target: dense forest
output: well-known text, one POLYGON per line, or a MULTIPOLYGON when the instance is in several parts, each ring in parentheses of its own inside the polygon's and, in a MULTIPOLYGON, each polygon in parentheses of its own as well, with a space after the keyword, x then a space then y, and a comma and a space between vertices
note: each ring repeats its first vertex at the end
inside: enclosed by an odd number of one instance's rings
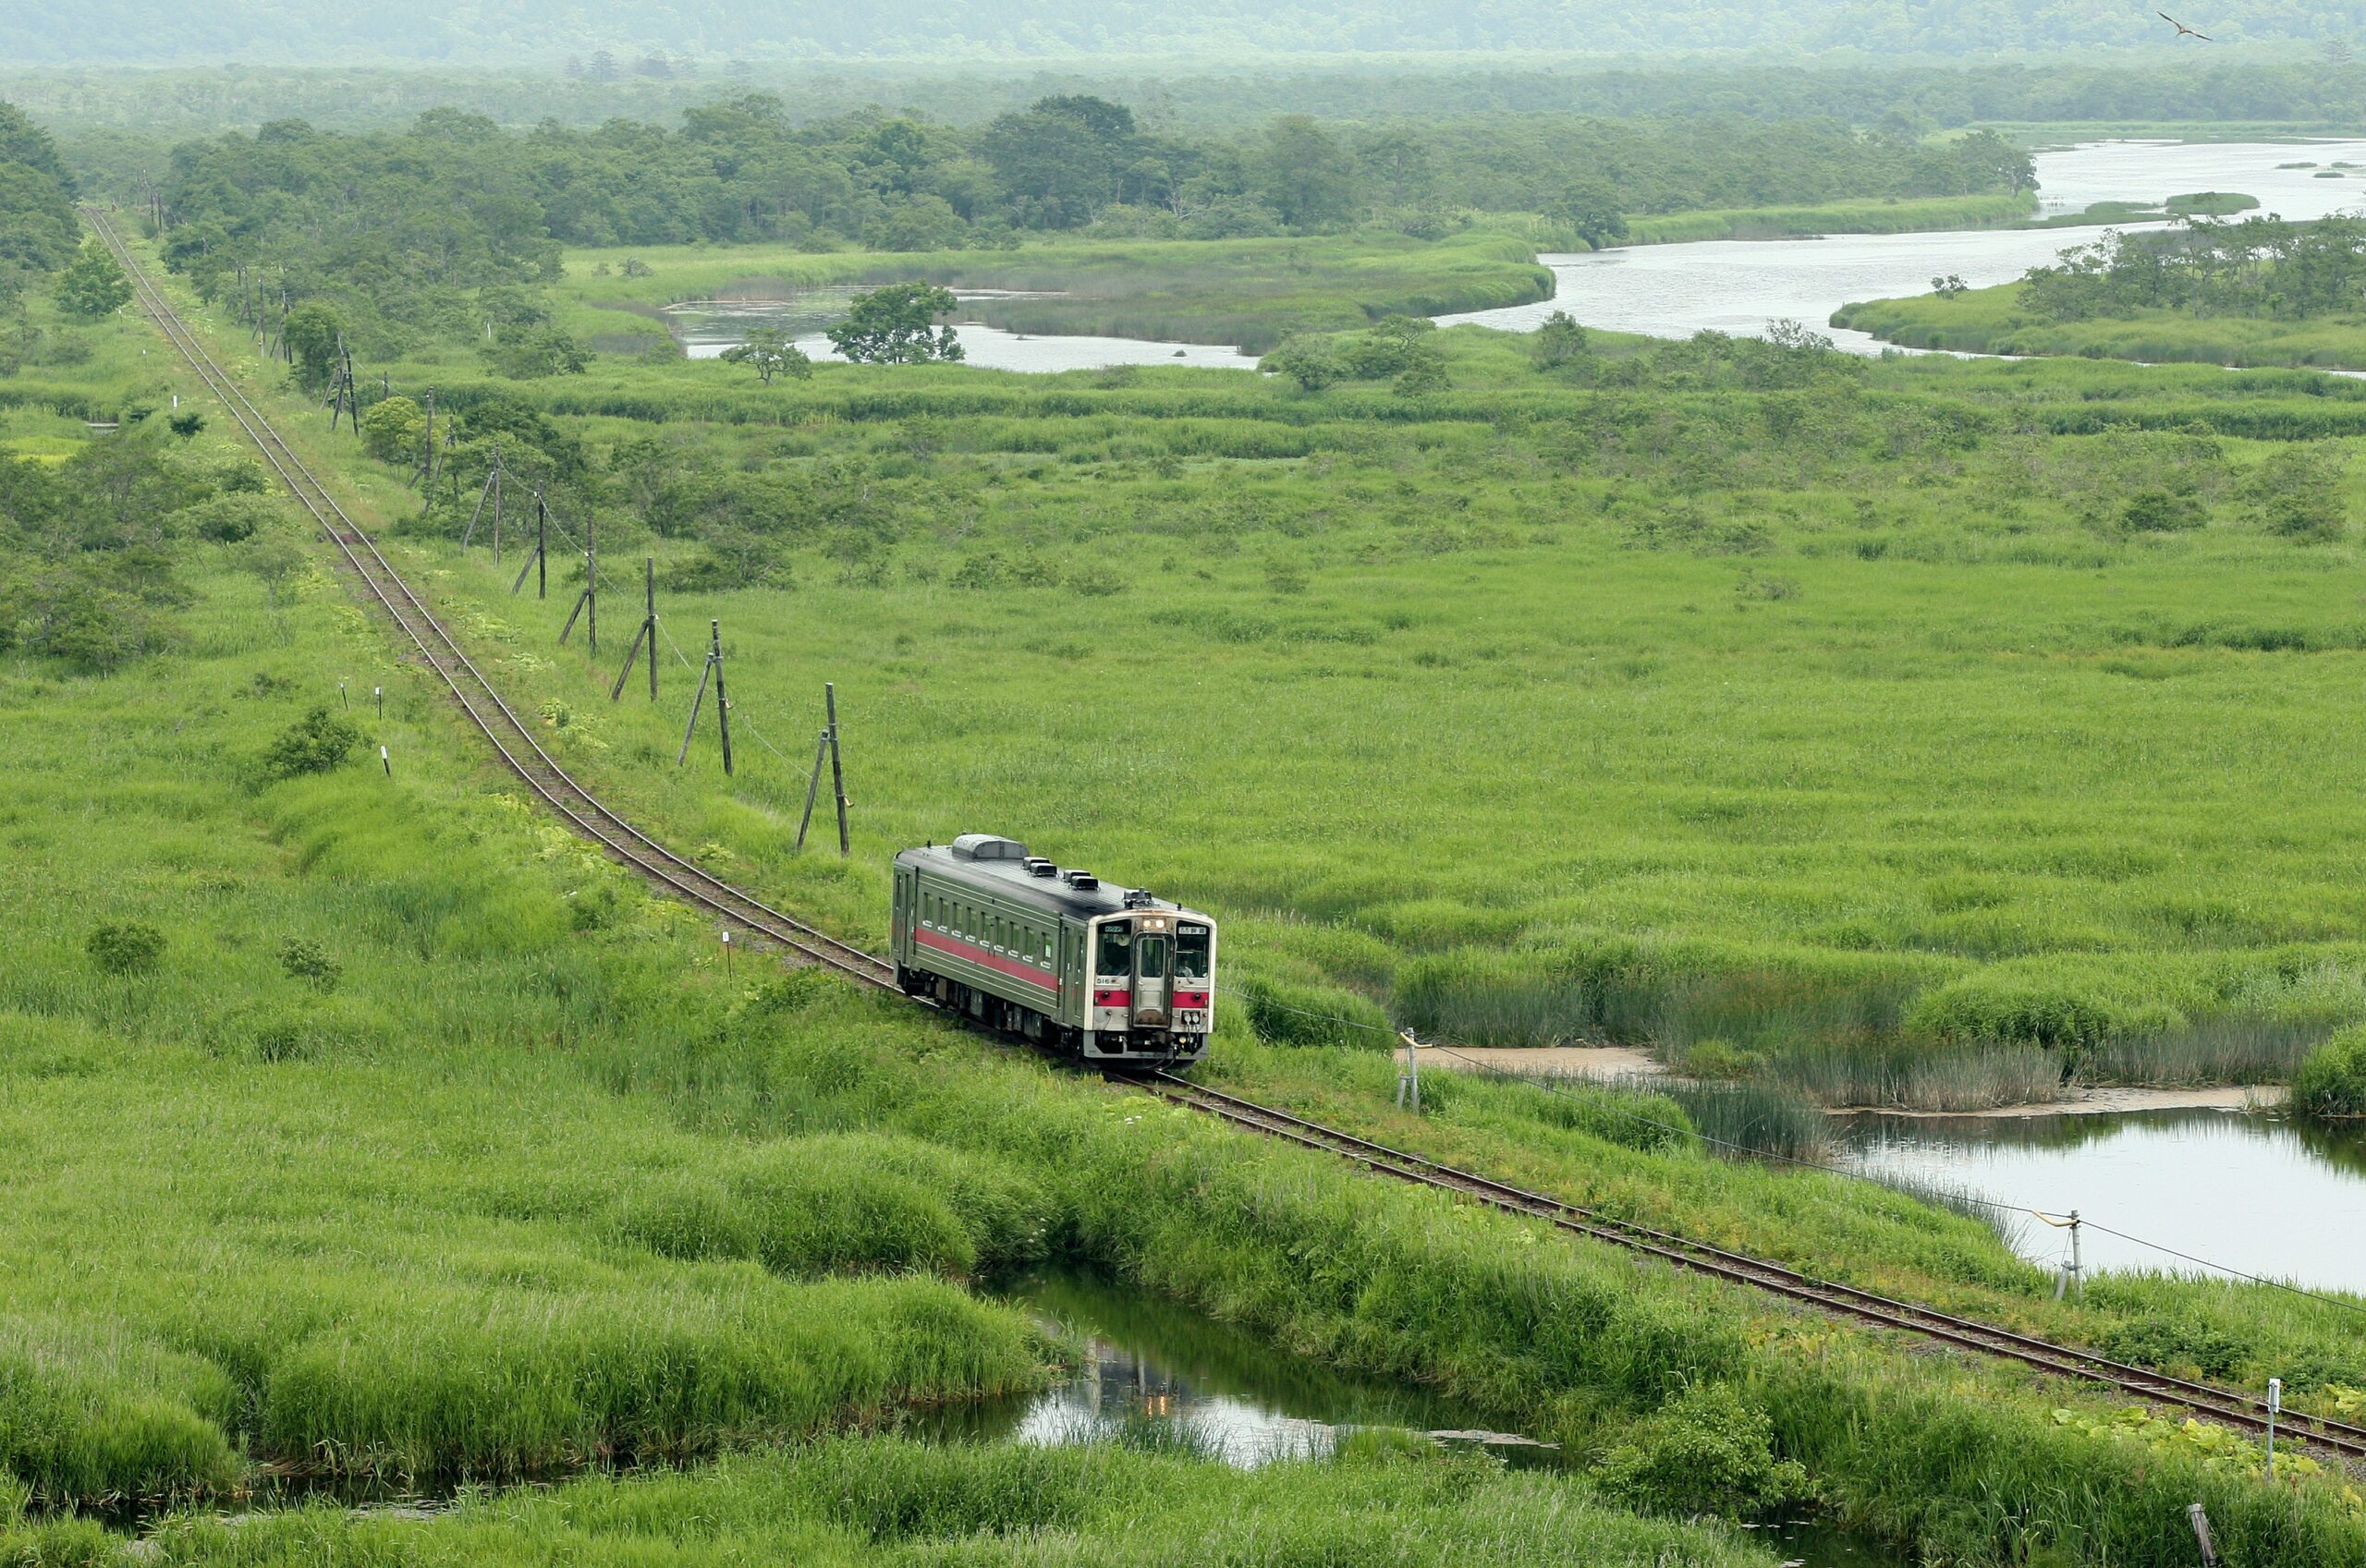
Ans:
POLYGON ((761 62, 652 51, 614 56, 614 75, 560 64, 521 68, 318 67, 0 68, 0 93, 69 140, 106 132, 171 140, 299 117, 325 129, 383 129, 406 126, 428 108, 453 107, 520 128, 549 120, 588 128, 616 117, 661 121, 720 96, 762 91, 779 98, 788 119, 809 124, 882 105, 958 124, 981 123, 1044 97, 1091 93, 1128 104, 1147 128, 1220 128, 1285 112, 1353 120, 1431 119, 1488 114, 1573 113, 1606 117, 1745 116, 1777 120, 1830 117, 1862 127, 1900 120, 1943 128, 1993 121, 2265 121, 2352 125, 2366 121, 2366 67, 2337 42, 2309 59, 2225 54, 2136 63, 2020 63, 1968 67, 1666 66, 1606 68, 1593 63, 1470 67, 1346 60, 1316 68, 1210 71, 1114 62, 1084 68, 761 62))
POLYGON ((2029 188, 2029 158, 1985 133, 1939 143, 1822 122, 1774 127, 1752 121, 1609 122, 1555 115, 1478 119, 1430 128, 1326 127, 1284 115, 1229 139, 1148 133, 1125 107, 1085 95, 1051 98, 970 129, 876 112, 799 127, 772 97, 751 95, 689 109, 678 130, 620 120, 583 132, 551 124, 518 134, 457 111, 433 110, 404 133, 349 136, 290 121, 177 148, 162 188, 165 258, 216 299, 265 273, 293 299, 339 298, 356 330, 533 326, 533 306, 521 296, 463 301, 465 292, 527 287, 556 276, 559 247, 762 241, 909 251, 1007 246, 1028 232, 1081 231, 1097 236, 1216 238, 1327 232, 1370 223, 1434 237, 1471 206, 1562 214, 1568 219, 1859 195, 1955 195, 2029 188))
POLYGON ((2198 315, 2299 320, 2360 310, 2366 295, 2366 217, 2340 215, 2311 223, 2294 223, 2269 215, 2229 220, 2194 219, 2170 232, 2109 233, 2093 244, 2064 250, 2056 264, 2031 269, 2018 299, 2023 311, 2046 321, 2069 322, 2133 314, 2140 310, 2170 308, 2198 315))
POLYGON ((50 271, 67 264, 79 237, 79 225, 70 200, 72 182, 49 136, 9 103, 0 103, 0 305, 11 304, 25 286, 25 273, 50 271))
MULTIPOLYGON (((1997 51, 2145 47, 2165 43, 2159 24, 2137 8, 2090 0, 1902 6, 1890 0, 1814 0, 1781 6, 1733 0, 1676 7, 1623 0, 1582 7, 1533 0, 1269 6, 1251 0, 1199 0, 1192 5, 1089 4, 1082 0, 922 0, 895 7, 815 3, 811 0, 679 0, 668 5, 626 5, 623 0, 494 0, 438 12, 367 6, 294 8, 267 0, 222 0, 199 7, 147 0, 25 0, 0 15, 0 56, 26 63, 165 62, 191 60, 482 62, 501 57, 555 60, 571 53, 656 49, 791 59, 1199 55, 1236 61, 1258 55, 1495 51, 1617 54, 1704 50, 1823 51, 1993 56, 1997 51)), ((2244 6, 2211 6, 2188 17, 2216 40, 2323 39, 2366 27, 2366 0, 2259 0, 2244 6)))

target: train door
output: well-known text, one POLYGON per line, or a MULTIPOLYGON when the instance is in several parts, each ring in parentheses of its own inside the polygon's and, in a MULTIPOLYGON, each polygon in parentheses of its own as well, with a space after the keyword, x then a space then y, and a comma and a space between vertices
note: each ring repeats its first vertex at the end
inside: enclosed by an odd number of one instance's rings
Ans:
POLYGON ((1171 938, 1164 932, 1145 930, 1137 936, 1134 944, 1133 1020, 1137 1026, 1165 1026, 1170 1021, 1169 1003, 1171 978, 1171 938))

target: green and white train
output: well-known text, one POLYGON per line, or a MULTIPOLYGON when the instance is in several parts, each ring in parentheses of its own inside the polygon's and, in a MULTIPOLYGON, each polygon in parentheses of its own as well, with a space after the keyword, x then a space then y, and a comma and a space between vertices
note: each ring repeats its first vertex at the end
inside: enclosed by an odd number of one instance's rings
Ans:
POLYGON ((1009 838, 973 833, 945 845, 907 850, 895 858, 892 956, 903 989, 1067 1054, 1112 1065, 1188 1063, 1203 1056, 1213 1022, 1215 923, 1208 917, 1133 889, 1107 887, 1088 871, 1061 869, 1009 838))

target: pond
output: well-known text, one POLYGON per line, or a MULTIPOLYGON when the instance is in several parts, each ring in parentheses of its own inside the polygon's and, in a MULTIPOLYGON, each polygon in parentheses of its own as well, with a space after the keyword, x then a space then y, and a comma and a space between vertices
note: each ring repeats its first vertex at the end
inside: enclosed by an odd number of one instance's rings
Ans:
MULTIPOLYGON (((1860 1170, 1977 1195, 1991 1201, 2060 1216, 2080 1210, 2086 1269, 2209 1270, 2159 1250, 2163 1246, 2244 1272, 2312 1287, 2366 1293, 2366 1126, 2331 1127, 2281 1115, 2206 1110, 1998 1117, 1934 1117, 1868 1112, 1846 1119, 1848 1159, 1860 1170)), ((2031 1218, 2018 1224, 2015 1246, 2026 1258, 2054 1268, 2067 1249, 2066 1232, 2031 1218)))
MULTIPOLYGON (((1567 1462, 1561 1452, 1513 1433, 1494 1432, 1470 1409, 1421 1391, 1339 1372, 1282 1351, 1188 1307, 1089 1271, 1063 1269, 1033 1274, 1003 1285, 999 1294, 1086 1346, 1083 1363, 1043 1394, 979 1403, 908 1420, 903 1428, 916 1436, 954 1440, 1004 1440, 1049 1445, 1087 1442, 1122 1434, 1172 1439, 1177 1445, 1247 1467, 1287 1458, 1322 1456, 1359 1427, 1391 1427, 1425 1432, 1447 1446, 1481 1449, 1515 1466, 1558 1467, 1567 1462)), ((1891 1549, 1807 1520, 1774 1522, 1750 1528, 1797 1568, 1886 1568, 1906 1560, 1891 1549)))
MULTIPOLYGON (((1681 338, 1702 330, 1761 335, 1776 321, 1792 320, 1826 334, 1844 348, 1878 353, 1884 346, 1869 334, 1824 326, 1833 312, 1848 302, 1925 293, 1934 276, 1957 274, 1975 288, 2009 282, 2068 247, 2092 242, 2100 228, 2076 227, 1836 236, 1766 241, 1715 241, 1615 249, 1592 254, 1544 256, 1557 281, 1551 301, 1437 318, 1442 326, 1466 322, 1518 331, 1531 330, 1556 310, 1567 310, 1591 328, 1681 338)), ((2333 163, 2366 164, 2366 140, 2201 144, 2117 141, 2043 152, 2035 158, 2043 213, 2079 213, 2100 200, 2155 203, 2174 195, 2213 189, 2253 194, 2265 211, 2301 220, 2366 204, 2366 167, 2337 171, 2344 178, 2317 179, 2333 163), (2278 169, 2288 163, 2314 163, 2313 169, 2278 169)))
MULTIPOLYGON (((973 323, 957 324, 968 364, 982 368, 1039 373, 1133 365, 1183 365, 1205 368, 1254 369, 1257 360, 1230 346, 1098 336, 1019 334, 973 323)), ((758 325, 773 325, 789 334, 801 350, 819 361, 842 359, 823 333, 843 317, 857 290, 849 286, 781 289, 774 298, 744 297, 682 302, 663 312, 678 341, 692 359, 717 358, 758 325)), ((957 298, 971 302, 1014 295, 982 290, 957 291, 957 298)))

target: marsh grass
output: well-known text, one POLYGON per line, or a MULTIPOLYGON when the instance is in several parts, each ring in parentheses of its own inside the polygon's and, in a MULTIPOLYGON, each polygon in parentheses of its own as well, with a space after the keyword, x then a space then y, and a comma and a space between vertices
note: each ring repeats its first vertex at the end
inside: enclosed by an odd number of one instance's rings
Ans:
MULTIPOLYGON (((751 1147, 853 1132, 919 1140, 1008 1174, 996 1207, 944 1203, 984 1257, 1005 1213, 1041 1215, 1059 1251, 1238 1323, 1297 1355, 1421 1382, 1583 1449, 1696 1384, 1731 1384, 1847 1514, 1933 1556, 1990 1562, 2031 1545, 2144 1568, 2183 1561, 2182 1508, 2202 1498, 2230 1553, 2356 1565, 2366 1537, 2322 1486, 2282 1491, 2055 1424, 2051 1408, 2094 1402, 1990 1368, 1925 1359, 1436 1195, 1397 1187, 947 1033, 884 1000, 726 983, 701 931, 631 888, 568 914, 616 875, 525 811, 477 794, 437 707, 399 675, 384 733, 423 765, 391 784, 358 772, 255 788, 242 766, 290 716, 237 706, 259 662, 313 687, 371 658, 366 628, 311 589, 286 638, 233 578, 209 657, 69 689, 99 724, 65 731, 48 672, 9 671, 0 719, 12 748, 8 918, 82 901, 94 919, 143 912, 172 933, 153 986, 93 978, 75 932, 28 931, 3 1003, 33 1022, 10 1073, 6 1146, 53 1152, 17 1175, 0 1311, 108 1331, 202 1362, 179 1397, 197 1422, 226 1379, 257 1448, 355 1467, 442 1466, 470 1474, 713 1451, 916 1402, 1024 1384, 1041 1365, 1025 1325, 925 1273, 786 1279, 743 1256, 726 1204, 768 1202, 751 1147), (270 1061, 215 1023, 266 986, 287 1003, 372 999, 363 1017, 327 1015, 317 1059, 270 1061), (679 1179, 692 1223, 687 1259, 636 1242, 619 1218, 679 1179), (276 963, 285 942, 331 930, 344 978, 327 1000, 276 963)), ((854 865, 787 854, 787 781, 752 768, 731 786, 658 766, 657 715, 614 708, 554 742, 632 810, 857 938, 875 938, 881 898, 871 850, 1105 772, 1039 846, 1217 902, 1338 918, 1424 898, 1533 910, 1537 929, 1713 910, 1722 926, 1683 950, 1715 961, 1778 925, 1829 932, 1817 975, 1921 961, 1950 974, 1986 958, 1863 951, 1877 918, 2008 907, 2023 878, 2068 884, 2104 919, 2128 882, 2172 874, 2128 832, 2000 835, 1987 815, 1835 842, 1829 815, 1844 786, 1879 800, 1944 754, 1957 777, 1982 760, 1960 691, 1944 735, 1907 730, 1901 775, 1867 777, 1880 748, 1846 748, 1762 808, 1713 772, 1735 717, 1708 672, 1805 665, 1833 628, 1794 624, 1767 660, 1755 617, 1806 614, 1833 577, 1708 638, 1714 658, 1610 624, 1547 654, 1441 607, 1440 574, 1470 573, 1509 617, 1539 565, 1512 536, 1320 566, 1305 596, 1205 590, 1239 636, 1178 667, 1165 626, 1089 597, 1018 602, 936 587, 889 607, 860 588, 797 590, 888 677, 863 697, 883 765, 854 865), (1445 669, 1549 720, 1601 711, 1655 679, 1633 757, 1501 731, 1502 772, 1439 775, 1426 721, 1445 669), (1072 679, 1063 654, 1034 650, 1049 605, 1169 709, 1119 724, 1032 697, 1011 672, 1072 679), (1180 776, 1206 733, 1231 736, 1237 774, 1213 833, 1213 796, 1165 791, 1155 823, 1133 826, 1138 789, 1180 776), (1328 836, 1402 820, 1409 798, 1442 826, 1409 852, 1343 858, 1328 836), (1582 665, 1592 637, 1616 634, 1628 664, 1538 681, 1531 659, 1582 665), (1538 787, 1586 758, 1588 812, 1538 787), (984 652, 994 701, 957 698, 966 656, 984 652), (1273 711, 1239 717, 1237 682, 1271 677, 1273 711), (1018 724, 1035 744, 989 757, 979 740, 1018 724), (1606 820, 1651 824, 1643 836, 1583 837, 1606 820), (1322 585, 1347 571, 1378 575, 1368 594, 1322 585), (1550 876, 1506 875, 1518 854, 1551 864, 1550 876)), ((1545 1111, 1525 1085, 1457 1085, 1418 1121, 1389 1110, 1380 1052, 1262 1045, 1229 1017, 1213 1071, 1260 1094, 1625 1213, 2077 1334, 2087 1321, 1975 1224, 1863 1184, 1711 1161, 1663 1136, 1606 1136, 1611 1100, 1545 1111)), ((1303 520, 1335 485, 1396 506, 1377 469, 1347 465, 1273 496, 1236 473, 1195 518, 1344 549, 1357 524, 1303 520)), ((1518 492, 1463 436, 1497 430, 1472 417, 1372 446, 1426 498, 1443 461, 1492 508, 1518 492)), ((1026 521, 968 489, 989 534, 1114 507, 1106 483, 1012 468, 1026 521)), ((2342 1353, 2334 1309, 2213 1295, 2208 1310, 2278 1349, 2342 1353)), ((1610 546, 1604 575, 1730 600, 1730 565, 1677 552, 1639 566, 1610 546)), ((512 652, 493 655, 525 703, 587 699, 590 666, 512 652)), ((752 714, 804 657, 745 600, 752 714)), ((1310 1511, 1303 1538, 1357 1561, 1395 1538, 1391 1525, 1310 1511)), ((1939 598, 1908 662, 1946 670, 1950 637, 1978 648, 1959 594, 1939 598)), ((916 1461, 931 1486, 881 1489, 888 1513, 981 1495, 916 1461)), ((882 422, 981 384, 932 376, 872 412, 882 422)), ((958 1261, 933 1209, 905 1257, 921 1269, 958 1261)), ((477 613, 543 636, 538 609, 487 593, 477 613)), ((2044 604, 2050 567, 2020 565, 2009 601, 2044 604)), ((2200 787, 2142 758, 2148 799, 2200 787)), ((482 573, 452 560, 437 588, 468 602, 482 573)), ((921 1216, 907 1185, 880 1181, 881 1212, 921 1216)), ((294 1520, 290 1556, 349 1526, 294 1520)), ((843 1256, 800 1237, 781 1254, 808 1268, 843 1256)), ((77 1350, 88 1384, 116 1389, 106 1359, 77 1350)), ((892 1142, 843 1145, 895 1175, 892 1142)), ((1389 529, 1494 528, 1410 516, 1389 529)), ((2300 913, 2295 893, 2245 914, 2300 913)))

